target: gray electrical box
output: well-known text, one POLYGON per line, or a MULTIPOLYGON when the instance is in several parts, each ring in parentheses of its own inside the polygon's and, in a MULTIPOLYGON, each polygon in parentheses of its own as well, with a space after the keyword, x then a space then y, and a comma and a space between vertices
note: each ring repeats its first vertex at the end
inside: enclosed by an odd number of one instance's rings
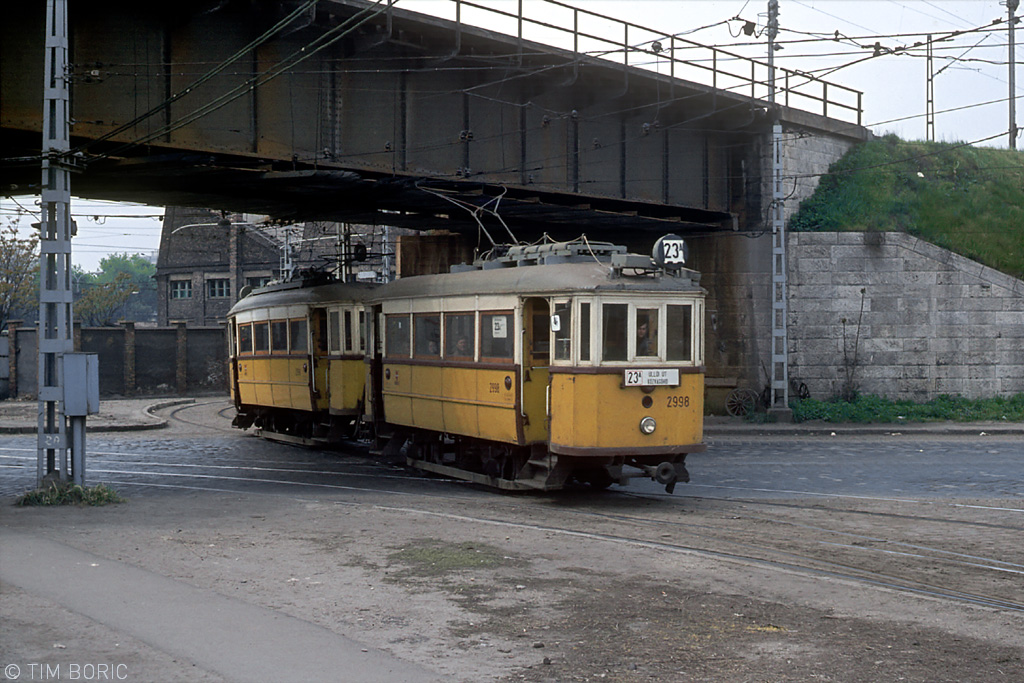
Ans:
POLYGON ((99 413, 99 392, 98 353, 63 353, 63 370, 64 414, 70 417, 83 416, 99 413))

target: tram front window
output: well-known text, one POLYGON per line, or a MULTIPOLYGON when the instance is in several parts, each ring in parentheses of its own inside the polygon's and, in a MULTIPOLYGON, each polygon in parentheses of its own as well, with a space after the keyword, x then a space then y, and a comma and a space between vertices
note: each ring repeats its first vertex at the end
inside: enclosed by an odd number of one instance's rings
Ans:
POLYGON ((627 361, 628 304, 603 304, 602 341, 602 361, 627 361))
POLYGON ((636 357, 658 357, 658 341, 657 337, 658 327, 658 309, 637 309, 635 322, 636 338, 636 357))
POLYGON ((667 359, 671 361, 692 361, 692 305, 668 305, 667 310, 666 320, 667 334, 667 359))

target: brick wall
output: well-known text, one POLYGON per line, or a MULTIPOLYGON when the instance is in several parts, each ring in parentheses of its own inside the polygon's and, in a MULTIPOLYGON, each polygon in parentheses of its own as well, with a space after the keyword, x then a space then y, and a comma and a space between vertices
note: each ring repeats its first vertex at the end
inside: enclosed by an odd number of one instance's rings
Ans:
MULTIPOLYGON (((226 326, 207 327, 187 326, 183 323, 171 328, 143 328, 127 322, 122 328, 76 328, 76 351, 98 353, 100 389, 101 396, 182 394, 228 390, 226 366, 227 362, 226 326)), ((12 325, 10 329, 12 379, 9 392, 13 397, 34 398, 38 393, 36 327, 19 327, 12 325)))
POLYGON ((920 401, 945 393, 975 398, 1024 392, 1024 282, 903 233, 814 233, 789 234, 789 303, 790 377, 806 383, 814 398, 827 398, 840 392, 850 375, 859 392, 920 401))

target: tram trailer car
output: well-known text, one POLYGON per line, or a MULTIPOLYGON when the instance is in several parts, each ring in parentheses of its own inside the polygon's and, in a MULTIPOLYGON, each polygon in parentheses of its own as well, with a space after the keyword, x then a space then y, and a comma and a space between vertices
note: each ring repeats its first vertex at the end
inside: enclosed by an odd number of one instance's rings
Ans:
POLYGON ((339 283, 317 284, 312 281, 296 281, 263 287, 243 297, 229 312, 229 356, 231 397, 236 407, 235 426, 245 429, 255 425, 259 435, 303 445, 330 445, 349 435, 364 412, 366 374, 365 357, 365 311, 363 302, 373 285, 339 283))
POLYGON ((395 443, 407 442, 407 462, 414 467, 506 489, 559 489, 572 479, 603 487, 637 476, 651 477, 672 491, 677 481, 690 481, 684 464, 687 453, 703 451, 703 328, 705 291, 699 287, 699 274, 682 266, 683 242, 669 235, 657 243, 658 265, 649 257, 625 253, 625 248, 582 241, 510 249, 507 255, 462 272, 404 278, 380 287, 368 298, 378 337, 383 336, 382 377, 375 379, 383 420, 396 431, 395 443))

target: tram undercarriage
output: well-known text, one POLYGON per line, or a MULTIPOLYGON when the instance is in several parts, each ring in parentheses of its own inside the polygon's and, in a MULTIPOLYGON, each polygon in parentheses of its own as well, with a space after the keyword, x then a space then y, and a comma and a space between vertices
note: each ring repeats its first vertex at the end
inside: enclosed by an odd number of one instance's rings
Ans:
POLYGON ((266 408, 258 406, 247 406, 239 408, 232 425, 241 429, 255 428, 256 436, 280 442, 313 447, 329 447, 345 440, 352 439, 358 426, 357 415, 336 415, 324 413, 315 413, 277 408, 266 408))
POLYGON ((404 448, 407 465, 418 469, 508 490, 558 490, 575 481, 603 490, 613 484, 625 485, 632 478, 647 477, 664 485, 667 493, 672 493, 676 484, 691 481, 685 466, 685 454, 634 457, 626 456, 583 456, 552 453, 544 444, 529 446, 516 446, 463 437, 443 435, 430 432, 402 430, 394 433, 384 451, 395 455, 404 448))

